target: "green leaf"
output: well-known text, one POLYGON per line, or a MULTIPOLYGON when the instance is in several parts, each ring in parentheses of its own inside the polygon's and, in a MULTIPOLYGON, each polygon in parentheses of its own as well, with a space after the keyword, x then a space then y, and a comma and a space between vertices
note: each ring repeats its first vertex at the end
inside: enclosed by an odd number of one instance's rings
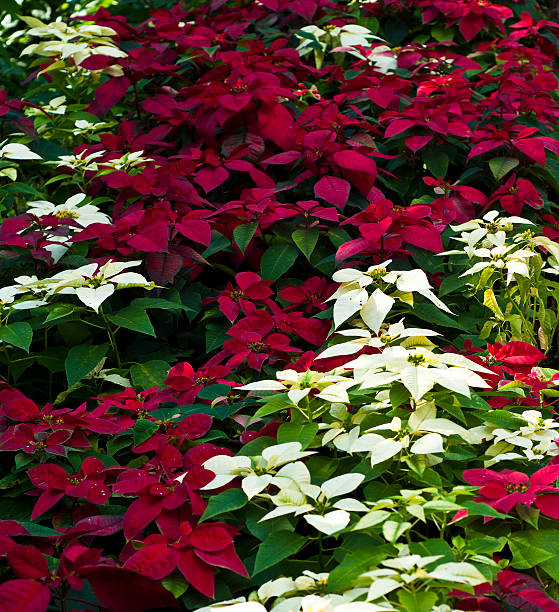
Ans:
POLYGON ((148 308, 160 309, 165 310, 185 310, 183 311, 192 310, 188 307, 180 303, 161 298, 147 298, 137 298, 132 301, 132 305, 143 309, 148 308))
POLYGON ((343 560, 330 574, 328 580, 328 591, 334 593, 346 590, 352 587, 356 578, 365 572, 378 566, 378 564, 394 552, 394 547, 387 545, 367 545, 348 552, 343 560))
POLYGON ((417 317, 432 324, 438 325, 449 328, 455 328, 464 331, 468 331, 455 319, 441 311, 435 306, 429 303, 414 303, 414 307, 412 313, 417 317))
POLYGON ((21 7, 13 0, 0 0, 0 13, 7 12, 16 15, 21 12, 21 7))
POLYGON ((518 158, 506 157, 498 157, 490 160, 489 165, 491 171, 496 180, 500 180, 508 173, 520 164, 518 158))
POLYGON ((253 237, 258 227, 258 222, 254 221, 249 223, 243 224, 236 227, 233 231, 233 235, 234 241, 237 245, 243 254, 253 237))
POLYGON ((300 229, 294 231, 292 234, 292 238, 294 242, 299 249, 309 261, 319 238, 319 231, 316 229, 300 229))
POLYGON ((228 394, 231 390, 231 386, 223 384, 213 384, 206 387, 201 390, 198 394, 198 398, 206 400, 213 400, 217 398, 228 394))
POLYGON ((75 305, 60 303, 58 304, 53 304, 49 305, 48 315, 45 319, 44 323, 59 319, 71 315, 76 309, 75 305))
POLYGON ((442 297, 448 294, 456 292, 466 285, 467 281, 468 282, 466 278, 462 278, 458 275, 451 275, 444 278, 438 291, 438 296, 442 297))
POLYGON ((159 427, 160 426, 156 423, 147 419, 138 419, 135 423, 133 429, 133 442, 135 447, 147 440, 156 432, 159 427))
POLYGON ((161 580, 161 584, 169 591, 171 592, 176 599, 185 593, 188 587, 188 583, 183 576, 178 572, 176 571, 161 580))
POLYGON ((155 332, 152 324, 144 308, 137 306, 131 305, 126 307, 114 314, 107 315, 108 319, 117 326, 153 336, 155 336, 155 332))
POLYGON ((336 249, 340 247, 343 244, 350 241, 352 238, 350 234, 344 229, 339 227, 335 227, 328 230, 328 237, 330 241, 336 249))
POLYGON ((411 592, 400 589, 398 592, 398 597, 403 609, 407 612, 424 612, 427 610, 431 610, 437 601, 437 594, 429 591, 421 591, 411 592))
POLYGON ((489 423, 501 427, 508 429, 516 430, 520 427, 525 426, 525 421, 516 415, 504 410, 491 410, 493 411, 486 412, 479 416, 489 423))
POLYGON ((288 408, 293 404, 288 399, 284 400, 276 400, 268 402, 256 411, 253 418, 260 418, 264 416, 267 416, 276 412, 279 412, 288 408))
POLYGON ((162 386, 167 375, 170 369, 170 365, 166 362, 162 360, 150 360, 148 362, 131 366, 130 371, 133 385, 138 388, 145 389, 162 386))
POLYGON ((37 537, 49 537, 56 536, 60 537, 60 532, 50 528, 30 522, 23 521, 19 521, 20 525, 25 528, 29 535, 37 537))
POLYGON ((297 423, 289 422, 281 425, 278 430, 277 435, 278 444, 296 441, 300 443, 303 449, 307 448, 314 438, 317 432, 319 427, 317 423, 297 423))
POLYGON ((242 508, 248 503, 248 499, 242 489, 238 488, 229 489, 218 494, 210 497, 208 503, 206 510, 200 520, 202 521, 207 520, 216 516, 242 508))
POLYGON ((427 167, 434 177, 444 179, 449 166, 449 159, 446 154, 439 151, 427 151, 422 155, 427 167))
POLYGON ((391 404, 393 408, 397 408, 409 400, 410 396, 409 390, 402 384, 395 382, 391 387, 389 393, 389 399, 391 404))
POLYGON ((256 557, 254 569, 254 575, 279 563, 285 559, 297 553, 304 545, 307 540, 305 537, 286 530, 280 530, 271 533, 268 537, 259 547, 256 557))
POLYGON ((107 353, 109 344, 103 344, 101 345, 80 345, 72 347, 69 351, 65 363, 65 369, 69 388, 71 388, 84 377, 91 373, 107 353))
POLYGON ((490 506, 484 503, 471 501, 465 501, 459 504, 468 510, 469 515, 474 515, 488 517, 500 518, 502 519, 507 517, 507 515, 499 512, 490 506))
POLYGON ((508 544, 513 555, 512 565, 517 569, 527 569, 551 559, 555 556, 555 553, 546 548, 543 548, 535 543, 529 532, 511 534, 508 539, 508 544))
POLYGON ((297 248, 290 244, 280 243, 282 244, 274 244, 266 250, 261 260, 261 277, 266 280, 276 281, 286 272, 291 268, 297 258, 299 252, 297 248))
POLYGON ((0 340, 28 352, 33 336, 33 331, 28 322, 16 322, 0 327, 0 340))

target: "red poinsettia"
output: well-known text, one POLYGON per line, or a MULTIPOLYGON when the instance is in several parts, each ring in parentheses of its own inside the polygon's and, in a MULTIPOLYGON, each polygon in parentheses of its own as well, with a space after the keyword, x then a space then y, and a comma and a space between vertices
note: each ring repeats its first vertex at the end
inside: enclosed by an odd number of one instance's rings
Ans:
POLYGON ((485 503, 503 513, 508 513, 515 505, 520 504, 530 506, 535 505, 543 514, 552 518, 559 518, 559 488, 551 486, 559 477, 559 465, 549 465, 534 473, 531 477, 521 472, 510 470, 504 470, 498 473, 488 469, 472 469, 464 471, 463 478, 472 485, 480 486, 479 495, 475 501, 485 503))
POLYGON ((134 553, 126 560, 124 567, 138 571, 156 580, 160 580, 177 568, 194 588, 209 597, 214 597, 214 567, 220 567, 229 569, 243 576, 248 576, 243 564, 235 552, 233 537, 238 531, 225 523, 205 523, 192 527, 188 521, 182 521, 177 526, 173 525, 171 529, 161 523, 162 533, 147 536, 144 541, 144 547, 134 553))
POLYGON ((43 464, 32 467, 28 472, 29 477, 33 485, 42 491, 31 513, 31 519, 39 517, 52 507, 65 496, 83 498, 95 504, 105 504, 110 498, 110 489, 105 483, 105 465, 99 460, 93 457, 87 457, 82 463, 80 470, 74 475, 69 475, 62 467, 55 464, 43 464))

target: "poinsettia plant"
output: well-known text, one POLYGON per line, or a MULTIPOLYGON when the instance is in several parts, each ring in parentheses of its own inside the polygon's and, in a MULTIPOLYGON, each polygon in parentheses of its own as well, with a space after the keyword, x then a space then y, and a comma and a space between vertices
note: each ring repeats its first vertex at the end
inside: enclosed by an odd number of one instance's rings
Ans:
POLYGON ((214 610, 237 612, 422 612, 559 610, 559 484, 558 218, 559 172, 557 68, 559 26, 548 3, 524 0, 218 0, 195 2, 120 0, 30 1, 0 5, 3 87, 0 93, 0 448, 0 609, 19 612, 214 610))

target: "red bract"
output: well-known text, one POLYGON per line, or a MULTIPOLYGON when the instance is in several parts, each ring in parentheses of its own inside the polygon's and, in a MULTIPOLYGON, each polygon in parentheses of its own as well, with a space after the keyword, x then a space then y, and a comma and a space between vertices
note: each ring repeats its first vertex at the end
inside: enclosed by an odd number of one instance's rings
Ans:
POLYGON ((538 128, 515 125, 506 125, 499 128, 488 124, 485 128, 479 128, 473 133, 472 138, 476 143, 468 154, 468 159, 498 148, 505 146, 508 154, 513 155, 515 149, 543 167, 546 159, 546 149, 559 153, 559 145, 554 139, 544 136, 532 136, 538 132, 538 128))
POLYGON ((15 580, 9 580, 0 585, 0 609, 12 612, 46 612, 50 599, 50 592, 48 587, 34 580, 24 579, 17 579, 15 580))
POLYGON ((242 272, 235 275, 236 288, 232 283, 228 283, 225 289, 221 292, 217 300, 221 311, 230 321, 234 321, 242 311, 246 314, 248 314, 256 309, 254 302, 262 302, 266 304, 270 303, 269 297, 272 293, 269 281, 265 281, 258 275, 252 272, 242 272))
POLYGON ((549 465, 534 473, 531 477, 523 473, 506 469, 498 473, 487 469, 476 469, 466 470, 463 474, 463 478, 472 485, 481 486, 476 501, 488 504, 500 512, 507 513, 517 504, 530 506, 535 505, 545 515, 555 519, 559 518, 559 496, 559 488, 549 486, 559 478, 559 465, 549 465))
POLYGON ((308 314, 314 311, 322 311, 329 307, 325 302, 334 292, 334 284, 329 282, 325 278, 314 276, 304 281, 298 286, 291 285, 283 288, 278 294, 282 299, 291 304, 286 310, 298 308, 304 308, 304 312, 308 314))
POLYGON ((492 194, 484 210, 488 209, 493 204, 498 203, 506 211, 512 215, 520 215, 525 204, 535 209, 541 208, 543 204, 542 196, 530 181, 522 178, 518 178, 514 173, 503 185, 492 194))
MULTIPOLYGON (((185 362, 174 365, 164 382, 176 393, 179 403, 189 404, 193 403, 199 393, 204 387, 215 384, 224 384, 232 386, 237 385, 233 381, 223 378, 231 372, 231 368, 224 366, 212 366, 205 368, 203 367, 196 371, 192 367, 189 363, 185 362)), ((186 424, 186 420, 182 422, 186 424)))
POLYGON ((172 535, 164 528, 162 534, 149 535, 144 542, 145 546, 128 558, 124 565, 125 568, 133 569, 154 579, 162 579, 177 568, 194 588, 209 597, 214 597, 214 567, 226 568, 244 576, 248 575, 234 548, 232 535, 237 531, 224 523, 206 523, 193 527, 187 522, 180 522, 172 535))
POLYGON ((506 344, 496 343, 492 345, 487 345, 487 349, 494 360, 503 366, 503 370, 511 374, 520 373, 528 374, 533 366, 545 358, 545 354, 535 347, 525 342, 517 341, 511 341, 506 344))
POLYGON ((95 504, 104 504, 110 499, 110 490, 104 483, 105 477, 104 473, 105 467, 101 461, 92 457, 87 457, 82 463, 80 470, 73 476, 69 476, 63 468, 54 464, 42 464, 32 468, 27 472, 33 485, 42 491, 31 514, 31 519, 37 518, 51 508, 66 495, 70 497, 84 498, 95 504))
POLYGON ((149 524, 163 513, 173 511, 183 505, 189 500, 192 513, 199 516, 204 512, 206 504, 195 491, 201 488, 212 480, 212 473, 200 467, 192 467, 182 478, 180 483, 171 479, 162 483, 159 478, 142 471, 138 472, 130 471, 119 478, 112 488, 115 495, 132 496, 138 497, 128 508, 123 519, 124 534, 127 539, 131 539, 135 537, 149 524))

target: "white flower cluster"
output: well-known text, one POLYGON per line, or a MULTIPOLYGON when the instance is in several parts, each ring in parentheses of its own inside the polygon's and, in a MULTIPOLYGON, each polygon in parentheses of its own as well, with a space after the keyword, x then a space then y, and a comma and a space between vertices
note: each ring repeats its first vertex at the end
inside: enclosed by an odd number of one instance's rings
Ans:
MULTIPOLYGON (((0 145, 0 163, 4 160, 33 160, 42 159, 41 156, 30 150, 26 145, 19 143, 8 143, 7 141, 3 141, 0 145)), ((17 178, 17 168, 9 165, 2 164, 0 168, 0 177, 5 176, 14 182, 17 178)))
MULTIPOLYGON (((430 569, 426 566, 432 566, 442 559, 441 555, 422 556, 415 554, 409 554, 408 546, 402 546, 400 556, 383 561, 378 569, 363 573, 358 580, 359 585, 352 589, 341 594, 326 593, 329 574, 304 571, 302 575, 294 579, 283 577, 266 582, 256 591, 249 596, 249 601, 243 598, 222 602, 198 609, 198 612, 289 612, 396 612, 401 608, 395 608, 384 596, 400 588, 411 590, 428 580, 432 583, 450 583, 456 586, 465 585, 472 587, 486 582, 487 578, 472 564, 465 562, 443 562, 430 569)), ((455 612, 449 607, 444 605, 431 607, 424 612, 455 612)), ((494 563, 489 559, 485 559, 490 564, 494 563)))
POLYGON ((85 150, 80 153, 75 155, 59 156, 58 161, 46 162, 57 167, 65 167, 73 170, 101 172, 104 174, 118 170, 127 172, 154 160, 151 158, 143 157, 143 151, 129 152, 120 157, 100 162, 94 161, 101 157, 106 155, 107 151, 97 151, 88 155, 85 150))
MULTIPOLYGON (((112 28, 95 24, 75 23, 71 26, 59 21, 46 24, 34 17, 23 16, 19 17, 30 27, 25 33, 29 36, 47 39, 41 42, 31 44, 24 48, 21 55, 28 55, 32 54, 46 57, 59 58, 55 62, 44 71, 62 68, 68 69, 71 65, 66 62, 71 59, 77 68, 89 57, 97 55, 119 58, 127 57, 127 53, 120 49, 111 38, 117 34, 112 28)), ((122 76, 122 69, 118 66, 112 66, 101 71, 114 76, 122 76)))
POLYGON ((462 242, 465 247, 461 250, 449 250, 439 255, 466 255, 473 265, 460 276, 470 276, 485 270, 501 270, 506 271, 506 284, 509 285, 517 275, 527 278, 531 277, 530 259, 537 255, 537 247, 544 247, 552 256, 549 261, 549 267, 542 270, 555 274, 559 274, 559 245, 544 236, 534 236, 530 231, 517 233, 514 237, 508 238, 515 225, 533 225, 531 221, 517 216, 505 217, 499 217, 498 211, 490 211, 480 219, 475 219, 456 226, 450 226, 456 232, 460 232, 459 236, 452 237, 454 241, 462 242))
POLYGON ((42 200, 29 202, 27 213, 40 219, 44 217, 56 217, 61 220, 67 220, 72 223, 60 225, 54 233, 47 233, 46 238, 51 243, 44 248, 50 252, 54 262, 58 262, 70 247, 72 236, 83 228, 95 223, 110 224, 111 220, 109 216, 102 212, 95 206, 90 204, 80 205, 86 198, 86 194, 80 192, 70 197, 62 204, 57 205, 48 201, 42 200))
POLYGON ((35 308, 46 304, 48 299, 55 295, 75 295, 84 304, 97 312, 102 303, 118 289, 134 287, 142 287, 150 290, 154 285, 137 272, 124 272, 128 268, 140 265, 142 261, 120 262, 114 262, 110 261, 101 266, 95 263, 87 264, 76 269, 62 271, 49 278, 39 279, 35 276, 22 276, 15 278, 16 285, 0 288, 0 308, 8 307, 18 309, 26 309, 35 308), (16 300, 16 297, 25 297, 31 296, 39 299, 30 299, 16 300))

